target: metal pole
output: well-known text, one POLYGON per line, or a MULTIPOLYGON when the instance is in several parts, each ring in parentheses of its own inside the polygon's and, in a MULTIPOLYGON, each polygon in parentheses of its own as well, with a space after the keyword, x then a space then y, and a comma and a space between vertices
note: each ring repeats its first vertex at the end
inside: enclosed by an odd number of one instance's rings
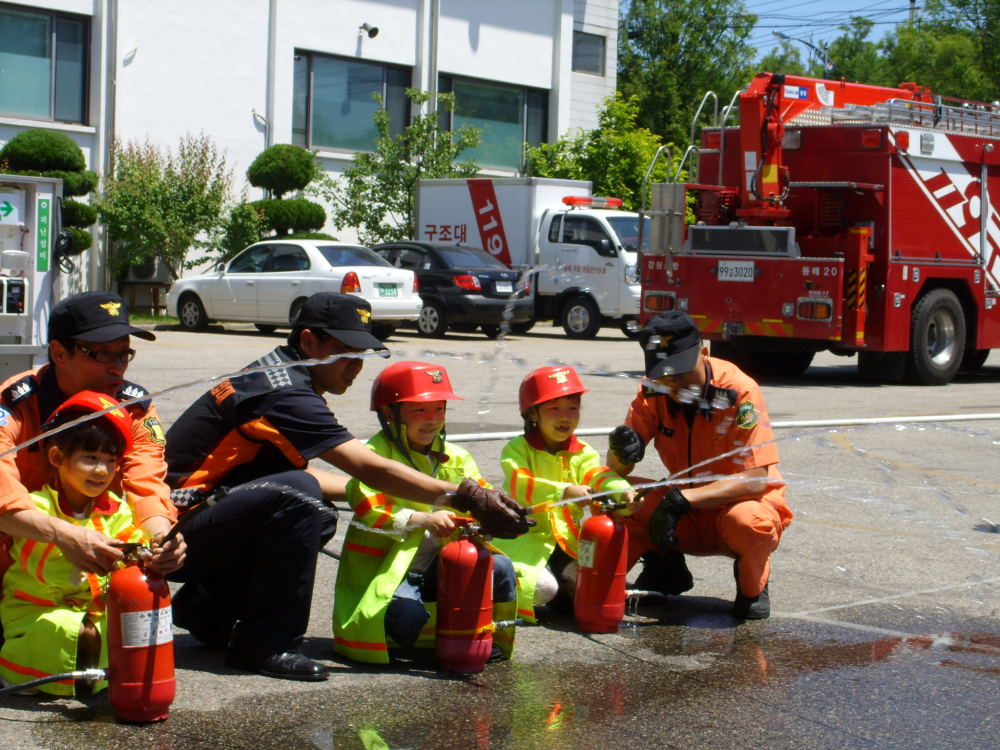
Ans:
POLYGON ((437 110, 438 80, 438 34, 440 15, 440 0, 431 0, 429 66, 429 91, 430 95, 428 113, 429 114, 437 110))

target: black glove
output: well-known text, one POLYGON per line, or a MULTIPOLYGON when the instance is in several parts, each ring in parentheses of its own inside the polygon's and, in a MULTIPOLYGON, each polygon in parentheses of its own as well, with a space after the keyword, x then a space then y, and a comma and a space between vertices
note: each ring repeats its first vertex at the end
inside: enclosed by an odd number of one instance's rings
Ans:
POLYGON ((677 524, 684 515, 692 511, 692 506, 679 489, 673 486, 650 515, 647 528, 651 540, 660 547, 678 547, 679 542, 674 533, 677 524))
POLYGON ((465 478, 459 486, 455 495, 451 500, 451 507, 462 512, 469 512, 480 524, 481 534, 504 539, 513 539, 525 533, 535 524, 535 520, 522 515, 520 505, 502 491, 483 488, 474 480, 465 478))
POLYGON ((621 425, 612 430, 609 436, 609 446, 611 451, 622 464, 628 465, 640 462, 644 458, 645 445, 641 437, 631 426, 621 425))

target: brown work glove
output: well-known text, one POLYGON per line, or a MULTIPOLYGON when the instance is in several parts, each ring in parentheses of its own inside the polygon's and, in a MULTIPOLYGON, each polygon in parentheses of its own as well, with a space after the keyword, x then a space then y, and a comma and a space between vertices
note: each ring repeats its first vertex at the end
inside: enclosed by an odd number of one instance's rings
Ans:
POLYGON ((467 478, 462 481, 450 503, 453 508, 462 512, 469 512, 480 524, 482 534, 504 539, 513 539, 525 533, 536 524, 534 520, 521 515, 519 505, 502 491, 483 488, 475 480, 467 478))

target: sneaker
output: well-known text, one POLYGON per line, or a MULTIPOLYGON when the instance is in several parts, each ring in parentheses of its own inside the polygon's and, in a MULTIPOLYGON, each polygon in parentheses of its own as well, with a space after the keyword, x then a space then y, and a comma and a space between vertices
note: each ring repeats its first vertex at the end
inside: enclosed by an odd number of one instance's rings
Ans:
MULTIPOLYGON (((770 614, 770 606, 768 586, 770 581, 767 581, 761 593, 754 597, 748 597, 742 594, 737 583, 737 593, 734 601, 733 610, 734 618, 742 620, 759 620, 768 619, 770 614)), ((738 561, 734 561, 734 575, 738 582, 738 561)))
POLYGON ((666 596, 679 595, 692 589, 694 584, 693 577, 688 568, 683 554, 675 550, 668 549, 663 551, 653 552, 648 552, 640 558, 643 564, 643 568, 632 588, 643 590, 658 591, 666 596))

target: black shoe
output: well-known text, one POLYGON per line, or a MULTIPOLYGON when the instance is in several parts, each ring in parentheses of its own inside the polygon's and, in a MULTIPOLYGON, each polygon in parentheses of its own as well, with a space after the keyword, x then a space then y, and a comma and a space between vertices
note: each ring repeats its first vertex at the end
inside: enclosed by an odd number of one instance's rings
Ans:
POLYGON ((201 589, 196 582, 188 582, 172 598, 172 617, 174 625, 187 631, 197 640, 210 649, 221 651, 227 650, 235 623, 235 619, 231 622, 220 619, 212 609, 204 603, 204 597, 201 589))
POLYGON ((763 590, 756 597, 747 597, 740 592, 738 582, 738 561, 734 561, 734 575, 737 580, 737 593, 734 601, 733 610, 734 618, 742 620, 759 620, 768 619, 770 614, 770 606, 768 586, 770 581, 765 583, 763 590))
POLYGON ((643 590, 658 591, 666 596, 673 595, 678 595, 692 589, 694 584, 693 577, 686 565, 685 558, 683 554, 675 550, 669 549, 655 552, 648 552, 640 558, 643 564, 643 568, 632 588, 643 590))
POLYGON ((229 646, 225 659, 225 666, 239 670, 253 672, 266 676, 282 679, 305 681, 323 681, 329 677, 329 671, 325 666, 310 659, 299 652, 285 652, 281 653, 261 647, 242 644, 229 646))

